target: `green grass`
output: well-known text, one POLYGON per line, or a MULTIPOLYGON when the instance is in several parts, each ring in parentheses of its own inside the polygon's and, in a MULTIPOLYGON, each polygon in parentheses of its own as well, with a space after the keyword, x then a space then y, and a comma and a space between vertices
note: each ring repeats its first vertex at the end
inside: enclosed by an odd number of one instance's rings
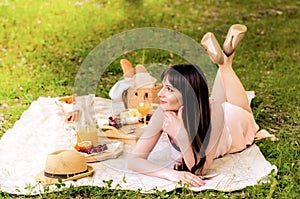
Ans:
MULTIPOLYGON (((199 193, 192 193, 184 189, 170 193, 160 192, 150 195, 146 195, 139 192, 115 190, 109 192, 107 188, 89 187, 73 187, 63 192, 41 195, 40 198, 85 197, 97 196, 107 198, 115 197, 134 198, 247 198, 298 198, 300 193, 299 147, 300 89, 300 41, 298 24, 300 24, 299 10, 300 2, 296 1, 279 0, 261 1, 256 0, 242 1, 234 0, 226 2, 219 0, 203 1, 147 0, 124 0, 118 1, 102 0, 80 1, 67 1, 55 0, 51 1, 33 0, 29 1, 21 0, 17 1, 1 0, 0 6, 0 138, 19 119, 24 110, 28 108, 31 102, 41 96, 60 96, 72 93, 75 75, 84 59, 99 43, 118 33, 135 28, 152 26, 162 28, 175 29, 199 42, 204 34, 208 31, 213 31, 221 44, 224 40, 229 26, 235 23, 242 23, 248 26, 248 33, 236 52, 234 64, 237 73, 247 90, 255 90, 257 95, 252 104, 255 117, 258 124, 276 135, 280 140, 276 142, 266 140, 256 141, 267 160, 278 167, 278 174, 272 178, 270 183, 247 188, 240 191, 225 193, 213 191, 206 191, 199 193)), ((110 87, 122 76, 118 60, 125 57, 135 63, 160 63, 164 65, 168 65, 180 62, 180 58, 168 52, 148 49, 135 51, 125 54, 113 62, 107 69, 98 85, 96 95, 107 98, 110 87)), ((0 197, 14 197, 6 193, 0 191, 0 197)))

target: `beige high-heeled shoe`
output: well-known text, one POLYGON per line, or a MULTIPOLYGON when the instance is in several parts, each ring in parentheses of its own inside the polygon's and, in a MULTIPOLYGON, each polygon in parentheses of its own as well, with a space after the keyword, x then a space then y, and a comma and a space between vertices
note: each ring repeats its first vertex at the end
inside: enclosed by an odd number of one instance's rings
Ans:
POLYGON ((224 61, 223 52, 216 38, 213 33, 209 32, 202 37, 201 44, 207 52, 211 60, 216 64, 223 64, 224 61))
POLYGON ((240 42, 244 37, 247 31, 247 27, 244 25, 239 24, 235 24, 231 26, 228 32, 224 43, 223 46, 224 53, 228 56, 230 56, 234 51, 237 47, 240 42))

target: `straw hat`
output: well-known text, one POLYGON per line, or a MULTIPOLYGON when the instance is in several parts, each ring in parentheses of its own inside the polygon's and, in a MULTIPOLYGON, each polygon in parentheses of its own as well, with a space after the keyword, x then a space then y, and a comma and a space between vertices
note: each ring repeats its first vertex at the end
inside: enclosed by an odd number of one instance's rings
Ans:
POLYGON ((91 175, 94 171, 94 167, 87 165, 84 155, 76 151, 72 150, 60 150, 52 153, 47 156, 46 162, 45 166, 44 171, 40 172, 35 178, 35 180, 44 184, 53 184, 58 183, 59 177, 63 181, 74 180, 82 178, 91 175))

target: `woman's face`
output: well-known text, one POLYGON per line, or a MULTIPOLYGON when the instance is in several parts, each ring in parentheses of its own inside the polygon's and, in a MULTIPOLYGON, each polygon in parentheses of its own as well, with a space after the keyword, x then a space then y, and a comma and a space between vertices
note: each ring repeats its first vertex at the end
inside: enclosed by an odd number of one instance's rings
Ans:
POLYGON ((167 77, 165 77, 162 82, 163 86, 163 88, 159 91, 158 95, 160 99, 160 104, 161 108, 165 111, 177 111, 182 105, 182 95, 179 90, 178 90, 170 84, 167 77))

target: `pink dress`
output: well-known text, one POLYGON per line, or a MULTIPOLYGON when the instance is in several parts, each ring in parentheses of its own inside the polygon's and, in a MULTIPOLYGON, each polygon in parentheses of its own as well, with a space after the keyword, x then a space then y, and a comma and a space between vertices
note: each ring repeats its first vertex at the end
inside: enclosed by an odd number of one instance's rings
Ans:
POLYGON ((276 138, 265 130, 258 131, 259 127, 256 123, 252 114, 240 107, 232 104, 226 101, 226 99, 221 77, 220 72, 218 71, 213 87, 211 97, 212 102, 211 103, 212 110, 211 119, 212 128, 210 140, 206 151, 208 155, 208 153, 214 151, 214 158, 216 158, 225 155, 225 154, 238 152, 243 150, 253 143, 254 139, 259 138, 276 138))
MULTIPOLYGON (((217 158, 226 155, 226 154, 238 152, 243 150, 253 143, 254 139, 259 138, 276 138, 265 130, 258 131, 259 127, 256 123, 252 114, 240 107, 232 104, 226 101, 226 99, 221 77, 219 70, 215 79, 212 91, 211 98, 211 133, 210 138, 204 141, 204 143, 208 141, 209 143, 206 149, 206 154, 213 158, 217 158)), ((173 143, 172 155, 171 155, 177 164, 179 164, 182 157, 180 152, 174 148, 173 143)))

